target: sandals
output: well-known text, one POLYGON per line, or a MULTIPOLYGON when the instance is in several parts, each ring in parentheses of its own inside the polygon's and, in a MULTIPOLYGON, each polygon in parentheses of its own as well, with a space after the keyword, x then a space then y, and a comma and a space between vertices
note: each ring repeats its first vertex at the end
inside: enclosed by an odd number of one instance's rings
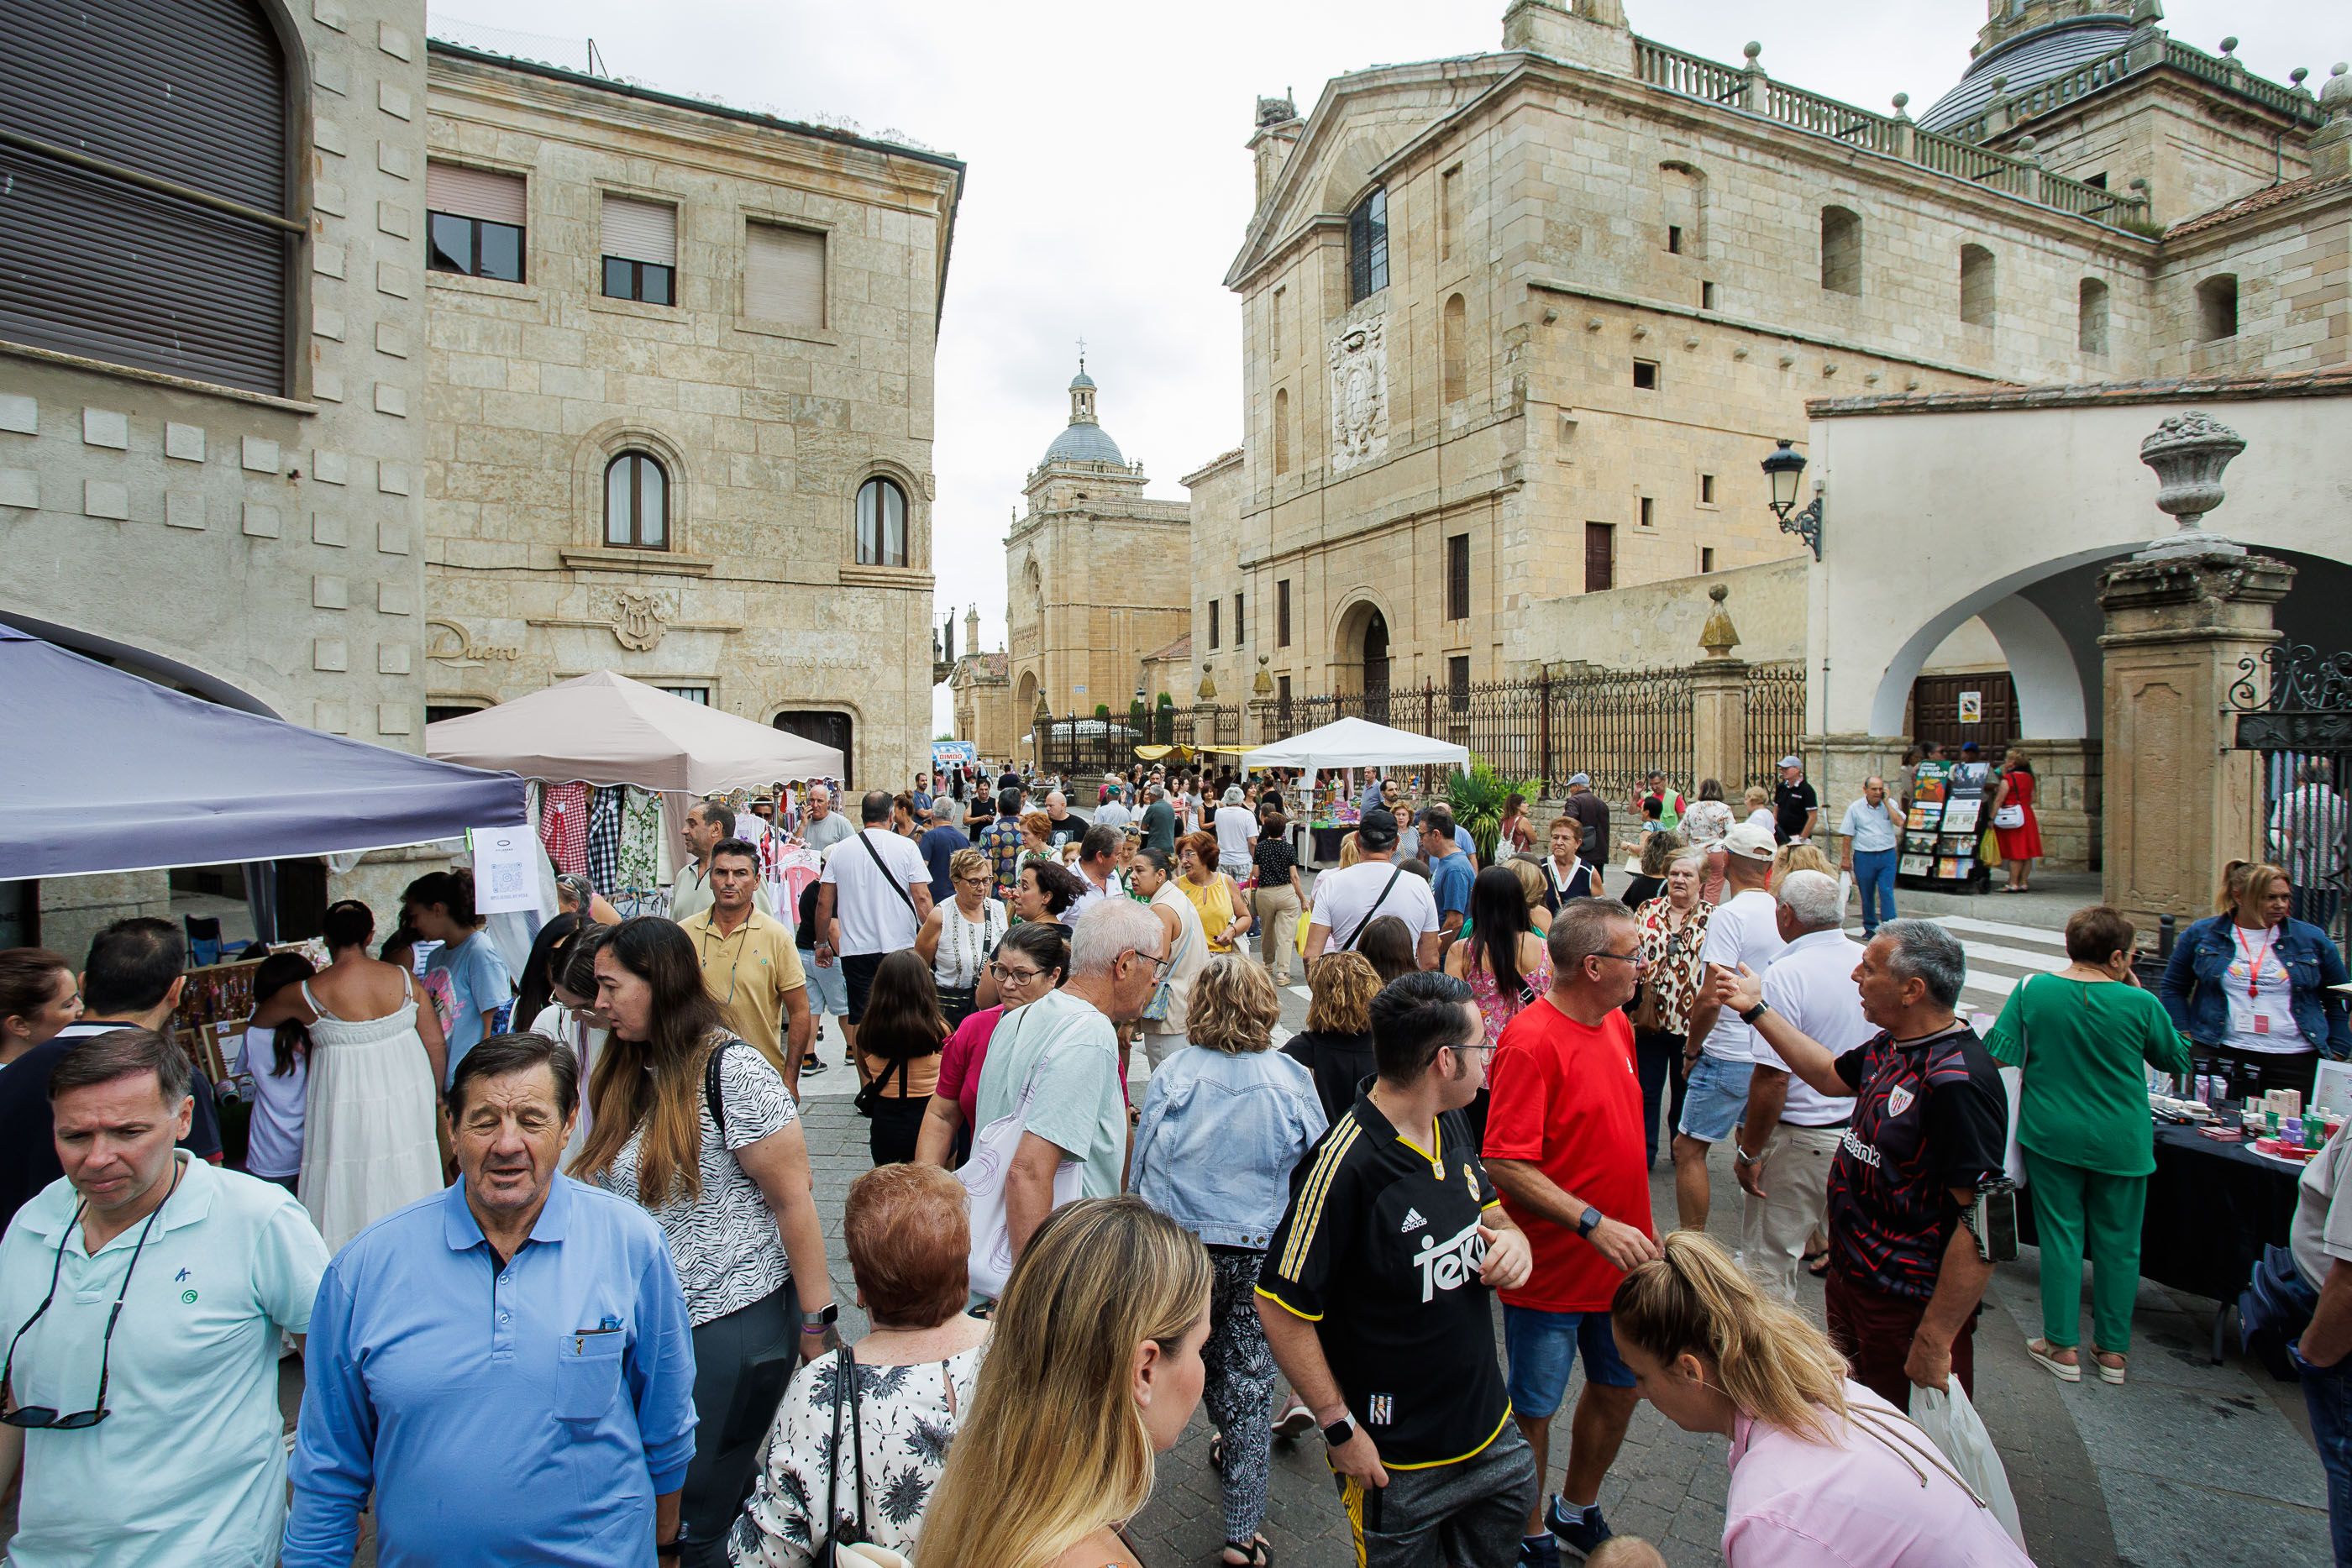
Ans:
POLYGON ((2127 1358, 2120 1353, 2109 1353, 2099 1350, 2094 1346, 2094 1358, 2101 1382, 2114 1385, 2123 1385, 2126 1380, 2127 1358), (2116 1364, 2109 1365, 2104 1358, 2110 1354, 2116 1355, 2116 1364))
POLYGON ((2078 1384, 2082 1378, 2079 1350, 2074 1362, 2062 1362, 2056 1358, 2058 1350, 2075 1350, 2075 1347, 2053 1347, 2045 1340, 2037 1338, 2027 1342, 2026 1348, 2030 1357, 2049 1371, 2063 1383, 2078 1384))
POLYGON ((1247 1542, 1229 1541, 1223 1544, 1223 1553, 1240 1553, 1238 1560, 1232 1556, 1223 1556, 1222 1561, 1231 1568, 1268 1568, 1272 1559, 1270 1544, 1262 1534, 1255 1536, 1247 1542))
POLYGON ((1829 1249, 1825 1248, 1820 1250, 1805 1252, 1801 1260, 1809 1274, 1817 1279, 1826 1279, 1829 1270, 1829 1249))

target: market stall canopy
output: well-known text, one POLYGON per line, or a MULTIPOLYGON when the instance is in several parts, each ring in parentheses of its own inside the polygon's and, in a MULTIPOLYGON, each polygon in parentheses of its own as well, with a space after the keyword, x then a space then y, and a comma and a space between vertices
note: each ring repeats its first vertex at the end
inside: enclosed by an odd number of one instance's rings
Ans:
POLYGON ((0 879, 50 877, 290 858, 401 846, 456 838, 469 829, 519 825, 526 821, 524 779, 430 760, 212 703, 89 659, 11 627, 0 624, 0 742, 17 761, 0 776, 0 879))
POLYGON ((1310 731, 1252 749, 1244 756, 1244 768, 1290 768, 1314 769, 1394 766, 1452 766, 1468 768, 1467 747, 1349 716, 1310 731))
POLYGON ((680 697, 611 672, 600 670, 485 710, 426 726, 426 751, 431 758, 551 781, 621 784, 707 795, 809 778, 839 777, 845 769, 840 750, 680 697))

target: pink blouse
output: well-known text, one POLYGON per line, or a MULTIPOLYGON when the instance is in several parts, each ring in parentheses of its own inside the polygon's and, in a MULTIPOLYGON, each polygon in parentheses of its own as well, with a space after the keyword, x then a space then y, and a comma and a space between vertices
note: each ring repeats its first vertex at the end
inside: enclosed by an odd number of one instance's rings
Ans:
POLYGON ((2031 1562, 1988 1508, 1980 1507, 1957 1481, 1930 1439, 1878 1396, 1849 1379, 1844 1395, 1859 1418, 1840 1426, 1827 1445, 1738 1416, 1729 1453, 1730 1476, 1722 1546, 1727 1568, 2032 1568, 2031 1562))

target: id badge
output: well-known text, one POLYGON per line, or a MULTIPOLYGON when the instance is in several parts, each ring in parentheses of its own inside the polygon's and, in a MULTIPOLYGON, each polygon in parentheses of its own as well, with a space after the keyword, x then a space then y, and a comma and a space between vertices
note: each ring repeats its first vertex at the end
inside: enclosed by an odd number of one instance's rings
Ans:
POLYGON ((2258 1014, 2253 1017, 2253 1032, 2259 1036, 2267 1036, 2271 1031, 2271 1020, 2267 1014, 2258 1014))

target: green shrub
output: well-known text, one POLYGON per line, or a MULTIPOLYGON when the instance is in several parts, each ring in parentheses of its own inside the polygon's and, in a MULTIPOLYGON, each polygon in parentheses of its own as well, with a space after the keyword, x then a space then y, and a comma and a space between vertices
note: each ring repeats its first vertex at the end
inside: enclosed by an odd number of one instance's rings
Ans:
POLYGON ((1535 780, 1513 781, 1503 778, 1488 764, 1474 756, 1470 770, 1449 775, 1442 795, 1460 825, 1469 830, 1483 863, 1493 863, 1506 800, 1514 792, 1534 799, 1538 789, 1535 780))

